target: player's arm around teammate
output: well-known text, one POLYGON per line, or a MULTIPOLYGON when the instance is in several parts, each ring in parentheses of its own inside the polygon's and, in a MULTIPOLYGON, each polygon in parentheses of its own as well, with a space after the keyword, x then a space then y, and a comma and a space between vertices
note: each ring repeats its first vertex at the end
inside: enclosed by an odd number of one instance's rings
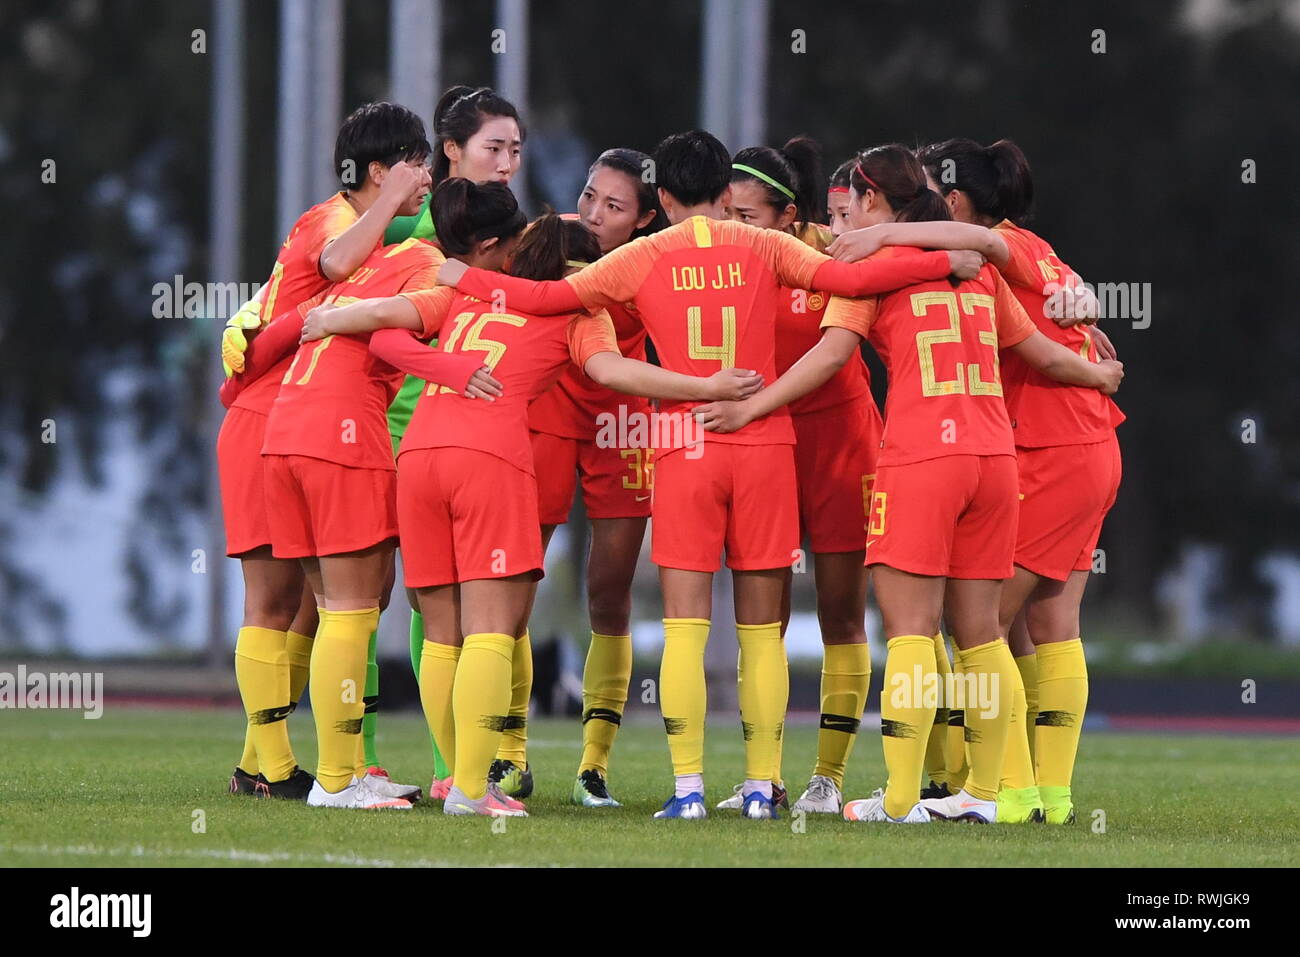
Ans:
MULTIPOLYGON (((297 770, 282 720, 296 703, 306 683, 311 650, 318 625, 316 603, 297 561, 280 560, 273 554, 261 454, 267 419, 289 361, 287 357, 268 366, 265 374, 223 384, 223 402, 230 398, 217 449, 229 551, 241 558, 245 584, 245 614, 236 648, 237 675, 250 720, 243 756, 231 779, 231 791, 303 798, 311 776, 297 770)), ((334 158, 344 189, 301 215, 282 245, 270 278, 258 293, 250 325, 227 329, 221 344, 228 375, 244 369, 245 328, 262 329, 277 315, 324 291, 335 271, 351 272, 376 244, 389 217, 422 198, 428 180, 422 164, 428 153, 422 122, 409 111, 391 104, 367 104, 350 115, 338 132, 334 158)))
MULTIPOLYGON (((1008 356, 1003 368, 1007 405, 1015 431, 1021 492, 1014 575, 1003 588, 1000 619, 1019 666, 1027 700, 1027 741, 1014 762, 1008 753, 1008 787, 1016 790, 1036 782, 1048 822, 1061 824, 1073 819, 1072 774, 1087 699, 1087 677, 1081 640, 1080 609, 1102 523, 1117 494, 1121 468, 1115 428, 1124 418, 1111 400, 1088 389, 1055 387, 1016 356, 1008 356)), ((984 226, 1003 239, 1009 251, 999 268, 1041 333, 1089 360, 1115 358, 1114 348, 1098 328, 1087 326, 1098 318, 1096 298, 1046 241, 1022 226, 1034 195, 1030 164, 1015 144, 1004 140, 987 147, 968 140, 950 140, 925 148, 921 154, 932 179, 942 166, 954 174, 938 186, 956 219, 984 226)))

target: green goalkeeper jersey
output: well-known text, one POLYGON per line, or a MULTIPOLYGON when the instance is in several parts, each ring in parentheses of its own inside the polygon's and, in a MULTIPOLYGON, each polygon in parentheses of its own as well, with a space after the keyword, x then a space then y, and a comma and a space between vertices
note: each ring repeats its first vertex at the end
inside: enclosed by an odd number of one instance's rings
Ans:
MULTIPOLYGON (((395 455, 426 382, 408 374, 388 411, 389 429, 395 455)), ((412 238, 437 239, 430 213, 430 196, 426 199, 419 213, 413 216, 395 217, 389 225, 384 235, 383 245, 391 245, 412 238)), ((435 340, 430 346, 436 346, 435 340)))

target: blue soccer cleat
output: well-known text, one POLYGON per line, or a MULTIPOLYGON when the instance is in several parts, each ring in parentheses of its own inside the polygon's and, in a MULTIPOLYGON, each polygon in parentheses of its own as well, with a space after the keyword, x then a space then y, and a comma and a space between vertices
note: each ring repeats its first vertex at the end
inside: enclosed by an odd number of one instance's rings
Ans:
POLYGON ((772 799, 758 791, 743 794, 741 813, 742 818, 757 820, 775 819, 779 818, 779 813, 772 799))
POLYGON ((702 819, 707 817, 702 794, 698 792, 692 792, 684 797, 673 796, 663 805, 662 809, 653 815, 655 819, 702 819))

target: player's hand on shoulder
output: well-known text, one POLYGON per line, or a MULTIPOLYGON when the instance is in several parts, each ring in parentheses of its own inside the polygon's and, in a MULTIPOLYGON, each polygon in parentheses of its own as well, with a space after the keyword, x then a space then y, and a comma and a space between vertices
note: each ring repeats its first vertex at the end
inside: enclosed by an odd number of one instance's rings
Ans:
POLYGON ((972 250, 948 250, 950 265, 950 273, 960 280, 968 280, 976 277, 986 262, 985 258, 979 253, 972 250))
POLYGON ((741 400, 759 391, 763 386, 763 376, 756 371, 733 368, 726 368, 708 377, 710 396, 713 400, 741 400))
POLYGON ((1102 360, 1098 365, 1102 380, 1100 391, 1107 395, 1113 394, 1117 391, 1124 376, 1123 363, 1116 360, 1102 360))
POLYGON ((485 365, 473 373, 463 394, 470 398, 481 398, 491 402, 503 394, 502 384, 491 376, 489 367, 485 365))
POLYGON ((866 258, 882 248, 883 233, 876 226, 870 226, 849 231, 841 234, 826 248, 826 253, 838 261, 855 262, 866 258))

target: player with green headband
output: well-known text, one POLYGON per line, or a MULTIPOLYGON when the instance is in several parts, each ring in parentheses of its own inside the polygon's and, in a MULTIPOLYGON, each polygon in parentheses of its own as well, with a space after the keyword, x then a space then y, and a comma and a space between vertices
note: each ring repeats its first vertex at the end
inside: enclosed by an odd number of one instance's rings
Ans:
MULTIPOLYGON (((492 181, 508 183, 519 169, 524 132, 516 110, 510 103, 488 89, 454 85, 443 94, 434 112, 433 187, 450 177, 463 177, 480 183, 492 181)), ((389 427, 395 455, 426 382, 408 375, 388 411, 389 427)), ((437 240, 428 197, 417 215, 394 218, 383 236, 385 245, 396 244, 410 237, 437 240)), ((424 641, 424 619, 413 606, 409 631, 411 664, 418 680, 424 641)), ((452 784, 445 761, 430 735, 435 769, 429 793, 431 799, 443 799, 452 784)), ((521 706, 526 717, 531 678, 526 682, 516 681, 523 704, 511 699, 512 716, 521 706)), ((368 755, 373 749, 373 715, 368 715, 363 729, 368 755)), ((368 669, 366 696, 377 695, 377 668, 368 669)), ((526 741, 526 728, 519 728, 517 744, 526 741)), ((501 784, 510 793, 510 781, 501 784)))

